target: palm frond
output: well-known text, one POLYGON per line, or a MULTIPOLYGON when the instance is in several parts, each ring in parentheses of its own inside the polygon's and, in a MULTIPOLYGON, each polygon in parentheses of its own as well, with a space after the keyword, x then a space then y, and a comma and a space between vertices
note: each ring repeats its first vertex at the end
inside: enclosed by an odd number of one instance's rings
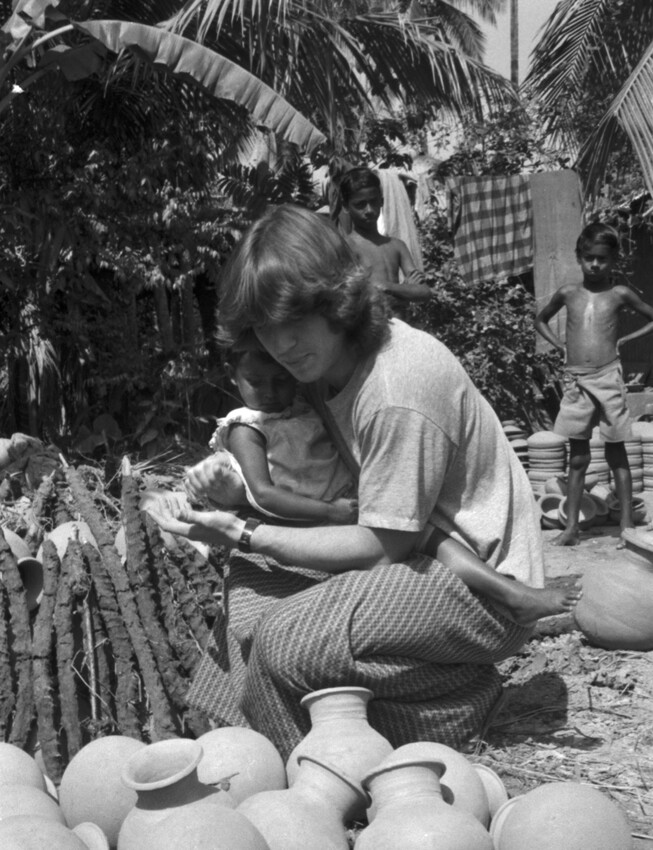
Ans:
POLYGON ((86 32, 116 53, 129 49, 156 65, 195 81, 217 98, 235 101, 250 111, 255 120, 309 152, 324 141, 324 136, 302 115, 270 87, 228 59, 203 46, 181 36, 156 28, 136 23, 103 20, 75 23, 76 27, 86 32))
POLYGON ((630 140, 639 160, 649 192, 653 195, 653 41, 639 63, 611 104, 604 117, 593 134, 587 139, 579 155, 578 166, 586 173, 586 181, 589 191, 604 175, 610 155, 615 149, 615 140, 621 130, 625 132, 630 140))

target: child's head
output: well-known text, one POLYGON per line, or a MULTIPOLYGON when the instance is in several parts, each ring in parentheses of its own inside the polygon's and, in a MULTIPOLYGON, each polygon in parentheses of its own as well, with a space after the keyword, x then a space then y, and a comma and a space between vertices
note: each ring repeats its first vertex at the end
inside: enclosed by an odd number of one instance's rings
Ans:
POLYGON ((601 223, 594 223, 585 227, 578 238, 576 245, 576 257, 586 280, 602 281, 609 278, 619 254, 620 244, 618 232, 611 226, 601 223))
POLYGON ((377 223, 383 203, 383 199, 380 178, 375 172, 368 168, 353 168, 345 174, 340 183, 340 193, 344 207, 350 215, 354 229, 366 231, 376 231, 377 223))
POLYGON ((297 383, 293 376, 264 350, 252 333, 238 342, 225 358, 227 371, 233 384, 237 387, 243 404, 248 408, 268 413, 278 413, 291 405, 295 397, 297 383))
POLYGON ((617 230, 611 226, 600 222, 596 222, 586 226, 579 235, 576 245, 576 254, 578 258, 584 250, 595 245, 602 245, 608 247, 616 259, 618 256, 620 248, 620 240, 617 230))
POLYGON ((322 315, 335 329, 340 329, 364 354, 377 349, 387 335, 387 310, 383 293, 371 283, 369 273, 358 265, 346 240, 336 229, 315 213, 301 207, 286 204, 269 210, 251 226, 235 249, 221 276, 220 287, 219 332, 222 342, 232 345, 242 336, 258 327, 299 320, 312 314, 322 315))
POLYGON ((378 174, 371 169, 366 167, 357 167, 349 170, 342 176, 339 186, 340 194, 344 205, 348 206, 353 195, 362 190, 375 190, 381 199, 382 193, 381 182, 378 174))

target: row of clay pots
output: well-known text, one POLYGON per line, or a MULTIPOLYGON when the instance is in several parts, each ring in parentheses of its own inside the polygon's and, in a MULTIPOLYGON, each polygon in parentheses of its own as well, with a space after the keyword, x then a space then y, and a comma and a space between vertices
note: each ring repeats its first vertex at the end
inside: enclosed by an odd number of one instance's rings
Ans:
POLYGON ((71 850, 109 850, 109 844, 101 829, 93 822, 83 822, 71 829, 58 801, 56 789, 40 769, 36 761, 30 755, 14 745, 2 742, 0 746, 0 847, 4 850, 71 850))
MULTIPOLYGON (((580 840, 572 845, 530 841, 522 845, 509 842, 514 818, 530 811, 530 795, 510 802, 499 778, 491 770, 471 764, 463 755, 439 743, 418 742, 395 749, 367 724, 366 705, 372 694, 364 688, 331 688, 307 696, 304 701, 311 715, 311 729, 285 766, 274 746, 256 731, 231 727, 213 730, 197 740, 173 739, 148 745, 119 735, 98 739, 83 748, 67 766, 59 791, 59 803, 38 787, 19 785, 21 803, 30 810, 33 830, 47 820, 72 834, 68 844, 54 837, 38 845, 2 842, 3 816, 0 809, 0 846, 24 850, 43 845, 61 850, 81 850, 74 842, 81 840, 91 849, 150 850, 299 850, 310 846, 326 850, 348 850, 346 824, 365 811, 368 823, 356 840, 356 850, 389 850, 398 846, 410 850, 436 846, 441 850, 493 850, 493 838, 498 850, 515 850, 519 845, 550 850, 566 845, 577 850, 623 850, 618 827, 608 830, 615 818, 600 793, 591 805, 600 809, 594 817, 614 842, 611 846, 580 840), (51 812, 34 811, 29 795, 41 795, 50 803, 51 812)), ((584 796, 571 808, 543 806, 548 819, 561 824, 566 833, 577 835, 589 817, 584 796)), ((578 796, 573 783, 564 783, 570 800, 578 796)), ((32 782, 44 781, 33 772, 32 782)))

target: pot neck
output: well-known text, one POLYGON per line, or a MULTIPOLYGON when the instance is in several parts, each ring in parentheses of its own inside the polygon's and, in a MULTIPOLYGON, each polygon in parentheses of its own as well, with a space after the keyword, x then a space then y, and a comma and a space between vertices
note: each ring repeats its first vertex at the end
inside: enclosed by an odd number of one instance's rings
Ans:
POLYGON ((360 721, 367 722, 367 705, 369 698, 368 694, 352 693, 340 693, 336 694, 327 694, 317 697, 307 705, 311 719, 312 724, 344 720, 351 721, 360 721))
POLYGON ((215 790, 204 785, 199 781, 196 768, 190 774, 178 779, 171 779, 170 784, 153 788, 142 787, 137 790, 138 801, 137 806, 142 809, 153 810, 163 808, 169 808, 187 804, 211 795, 215 790))
POLYGON ((431 767, 419 764, 411 765, 390 766, 385 770, 379 772, 366 783, 374 802, 379 809, 385 805, 393 803, 407 801, 416 802, 421 799, 427 800, 433 803, 434 798, 443 800, 438 774, 431 767))

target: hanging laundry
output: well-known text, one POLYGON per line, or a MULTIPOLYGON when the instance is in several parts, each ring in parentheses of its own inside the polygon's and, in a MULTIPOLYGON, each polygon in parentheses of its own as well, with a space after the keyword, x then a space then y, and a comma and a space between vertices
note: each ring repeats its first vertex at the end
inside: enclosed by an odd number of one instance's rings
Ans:
POLYGON ((391 237, 399 238, 405 243, 409 250, 417 268, 423 271, 423 261, 421 247, 412 207, 408 193, 398 170, 393 168, 380 168, 375 171, 380 178, 383 196, 383 204, 379 224, 379 232, 391 237))
POLYGON ((452 178, 449 182, 451 223, 454 233, 455 253, 463 275, 468 282, 490 279, 502 275, 519 275, 529 270, 533 265, 532 210, 529 178, 525 175, 508 176, 452 178))

